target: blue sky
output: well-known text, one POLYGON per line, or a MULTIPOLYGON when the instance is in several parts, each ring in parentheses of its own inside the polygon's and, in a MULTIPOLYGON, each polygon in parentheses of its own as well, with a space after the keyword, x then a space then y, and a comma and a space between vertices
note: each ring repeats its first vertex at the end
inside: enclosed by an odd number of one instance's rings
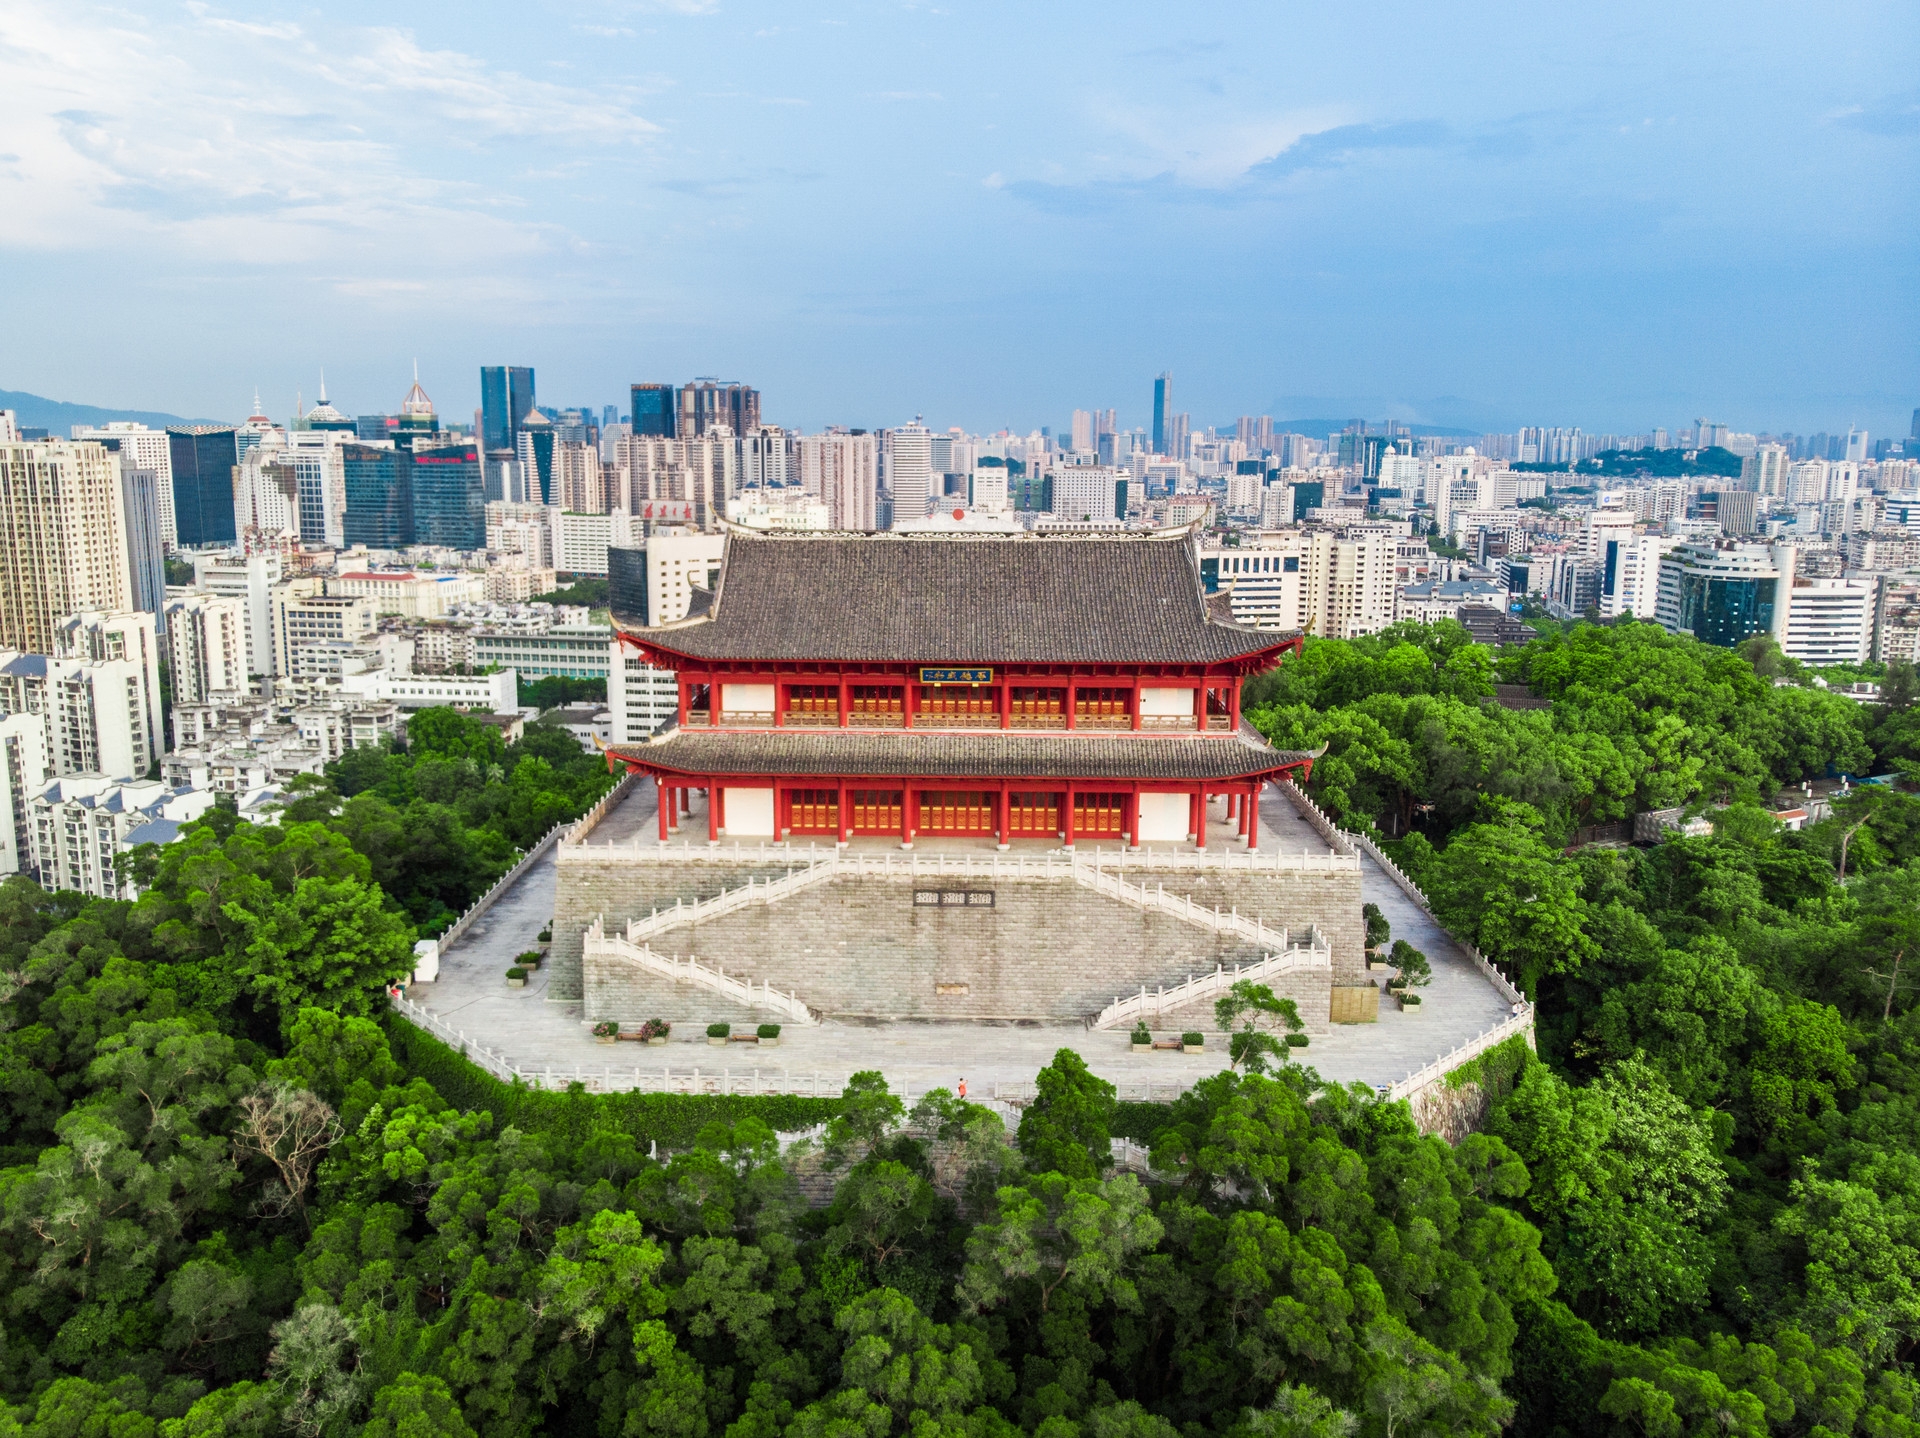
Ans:
POLYGON ((602 3, 91 6, 83 0, 11 0, 0 15, 0 258, 12 292, 0 318, 0 386, 92 403, 237 417, 257 387, 277 415, 325 369, 332 399, 349 412, 396 408, 414 360, 443 414, 471 411, 480 363, 533 363, 543 403, 617 403, 627 382, 715 375, 757 383, 772 422, 1058 426, 1074 407, 1117 406, 1123 424, 1146 423, 1152 375, 1167 368, 1196 423, 1366 413, 1474 427, 1537 423, 1623 431, 1711 416, 1740 428, 1906 430, 1920 384, 1920 21, 1911 3, 1219 4, 602 3))

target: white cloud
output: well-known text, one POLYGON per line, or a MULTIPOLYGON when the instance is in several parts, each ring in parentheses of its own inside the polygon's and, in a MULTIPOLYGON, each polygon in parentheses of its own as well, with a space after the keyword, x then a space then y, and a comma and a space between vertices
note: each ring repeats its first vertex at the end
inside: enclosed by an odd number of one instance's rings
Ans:
MULTIPOLYGON (((659 130, 631 107, 629 93, 535 81, 458 51, 425 49, 406 31, 390 28, 329 33, 324 48, 295 25, 232 20, 199 3, 161 19, 37 0, 17 0, 0 9, 0 128, 10 152, 0 167, 0 247, 139 253, 209 271, 302 271, 311 282, 356 296, 458 301, 459 284, 486 286, 491 275, 569 250, 571 238, 560 225, 530 222, 505 181, 482 165, 472 180, 447 170, 447 151, 522 141, 537 143, 543 169, 641 154, 659 130)), ((527 173, 526 155, 516 149, 506 171, 527 173)))

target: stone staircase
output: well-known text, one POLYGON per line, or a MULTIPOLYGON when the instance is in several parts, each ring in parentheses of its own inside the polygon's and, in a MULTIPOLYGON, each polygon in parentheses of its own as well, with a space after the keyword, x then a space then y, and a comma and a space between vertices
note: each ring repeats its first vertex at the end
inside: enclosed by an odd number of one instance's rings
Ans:
POLYGON ((691 956, 685 957, 657 955, 647 944, 616 935, 607 936, 602 922, 597 919, 584 936, 587 953, 619 958, 661 977, 691 986, 753 1010, 776 1013, 786 1021, 799 1026, 818 1025, 821 1015, 791 993, 783 994, 766 983, 759 984, 733 977, 718 969, 705 967, 691 956))
POLYGON ((1211 1004, 1241 980, 1270 984, 1273 980, 1307 974, 1331 975, 1331 946, 1325 938, 1309 926, 1306 942, 1272 952, 1253 964, 1236 966, 1231 970, 1219 965, 1210 973, 1189 976, 1182 984, 1149 992, 1143 985, 1135 996, 1118 997, 1088 1023, 1091 1029, 1104 1030, 1143 1022, 1164 1021, 1168 1014, 1193 1005, 1211 1004))
MULTIPOLYGON (((1162 1019, 1186 1007, 1207 1005, 1242 978, 1297 989, 1297 981, 1330 982, 1332 942, 1311 924, 1303 930, 1276 929, 1233 908, 1201 905, 1187 893, 1166 891, 1165 874, 1179 882, 1194 870, 1248 868, 1245 855, 1225 864, 1201 854, 1176 864, 1134 864, 1096 853, 1009 857, 817 851, 791 856, 785 875, 748 876, 745 883, 631 918, 622 932, 609 933, 602 915, 583 934, 584 954, 632 966, 646 974, 802 1025, 819 1023, 823 1013, 790 989, 784 993, 765 980, 735 977, 680 950, 694 946, 683 941, 665 942, 667 936, 756 908, 765 909, 844 878, 912 878, 916 884, 963 879, 1042 881, 1075 886, 1110 901, 1209 935, 1200 955, 1188 954, 1183 963, 1204 969, 1178 985, 1142 984, 1135 995, 1119 997, 1083 1021, 1098 1029, 1162 1019)), ((748 947, 734 948, 730 934, 709 936, 723 953, 747 955, 782 952, 782 920, 766 914, 753 921, 761 936, 748 947)), ((1092 1009, 1105 967, 1096 961, 1073 986, 1092 1009)), ((1111 975, 1123 985, 1143 977, 1153 983, 1154 968, 1135 964, 1111 975)), ((1182 959, 1168 955, 1158 967, 1158 974, 1179 973, 1182 959)), ((1260 867, 1291 867, 1291 862, 1261 859, 1260 867)), ((838 1013, 845 999, 826 999, 828 1009, 838 1013)), ((811 987, 821 974, 798 985, 811 987)))

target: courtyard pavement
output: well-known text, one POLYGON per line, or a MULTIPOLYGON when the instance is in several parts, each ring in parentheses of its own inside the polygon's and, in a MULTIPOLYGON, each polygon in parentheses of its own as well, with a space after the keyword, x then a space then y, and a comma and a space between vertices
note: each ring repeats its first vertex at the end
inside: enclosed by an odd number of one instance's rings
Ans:
MULTIPOLYGON (((1034 1074, 1062 1047, 1077 1050, 1092 1070, 1119 1086, 1123 1097, 1167 1097, 1226 1065, 1219 1035, 1211 1035, 1207 1054, 1132 1053, 1125 1031, 1092 1031, 1079 1024, 855 1023, 828 1021, 816 1027, 786 1027, 777 1048, 742 1044, 711 1048, 696 1024, 663 1047, 595 1043, 579 1002, 549 1001, 544 967, 519 991, 504 987, 504 970, 520 952, 532 948, 554 912, 556 850, 549 850, 442 956, 438 981, 414 986, 409 994, 448 1036, 488 1050, 500 1065, 542 1080, 583 1079, 596 1089, 685 1087, 697 1069, 701 1088, 838 1093, 851 1072, 878 1068, 896 1090, 916 1094, 966 1081, 972 1098, 1030 1094, 1034 1074)), ((1332 1034, 1316 1036, 1301 1056, 1328 1079, 1389 1086, 1507 1019, 1509 1004, 1435 922, 1404 895, 1370 857, 1363 856, 1363 894, 1388 916, 1395 938, 1406 938, 1428 955, 1434 974, 1420 1013, 1402 1012, 1384 996, 1377 1024, 1335 1026, 1332 1034)), ((1261 803, 1262 848, 1327 853, 1327 845, 1285 796, 1270 788, 1261 803)), ((652 784, 637 784, 606 816, 592 834, 595 843, 653 833, 657 814, 652 784)), ((1224 823, 1214 824, 1208 842, 1225 848, 1232 836, 1224 823)))

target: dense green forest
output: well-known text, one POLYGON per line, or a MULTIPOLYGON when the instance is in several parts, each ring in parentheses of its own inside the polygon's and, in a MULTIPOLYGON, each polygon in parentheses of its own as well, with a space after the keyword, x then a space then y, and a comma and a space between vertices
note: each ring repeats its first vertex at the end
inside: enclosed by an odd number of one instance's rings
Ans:
POLYGON ((1920 1035, 1908 962, 1920 930, 1920 723, 1909 672, 1888 676, 1888 704, 1866 708, 1799 683, 1775 653, 1717 651, 1634 624, 1574 627, 1496 656, 1450 625, 1319 643, 1249 695, 1251 716, 1281 744, 1326 748, 1312 787, 1346 825, 1374 830, 1428 889, 1448 923, 1518 969, 1539 1005, 1539 1057, 1510 1044, 1463 1073, 1494 1097, 1485 1131, 1451 1148, 1366 1090, 1323 1085, 1307 1067, 1218 1074, 1170 1106, 1126 1105, 1063 1049, 1011 1134, 995 1113, 937 1091, 908 1110, 871 1074, 831 1101, 533 1094, 499 1084, 380 1008, 417 932, 432 932, 554 820, 587 805, 608 781, 563 732, 535 727, 520 745, 448 712, 416 715, 407 751, 352 754, 266 827, 218 816, 135 862, 146 891, 132 904, 0 886, 5 1131, 0 1194, 0 1430, 50 1438, 591 1434, 601 1438, 1331 1438, 1474 1434, 1907 1438, 1920 1418, 1911 1366, 1920 1329, 1920 1035), (1672 806, 1709 809, 1714 833, 1647 848, 1565 846, 1582 826, 1672 806), (1900 774, 1905 786, 1858 786, 1821 824, 1786 834, 1766 810, 1777 790, 1831 772, 1900 774), (1112 1167, 1109 1135, 1150 1145, 1151 1180, 1112 1167), (1550 708, 1500 708, 1494 682, 1527 684, 1550 708), (775 1137, 826 1121, 798 1152, 775 1137))
POLYGON ((1718 446, 1695 450, 1665 449, 1610 450, 1601 452, 1575 466, 1551 463, 1517 462, 1510 466, 1516 470, 1541 473, 1573 473, 1583 477, 1737 477, 1741 474, 1742 461, 1740 456, 1718 446))

